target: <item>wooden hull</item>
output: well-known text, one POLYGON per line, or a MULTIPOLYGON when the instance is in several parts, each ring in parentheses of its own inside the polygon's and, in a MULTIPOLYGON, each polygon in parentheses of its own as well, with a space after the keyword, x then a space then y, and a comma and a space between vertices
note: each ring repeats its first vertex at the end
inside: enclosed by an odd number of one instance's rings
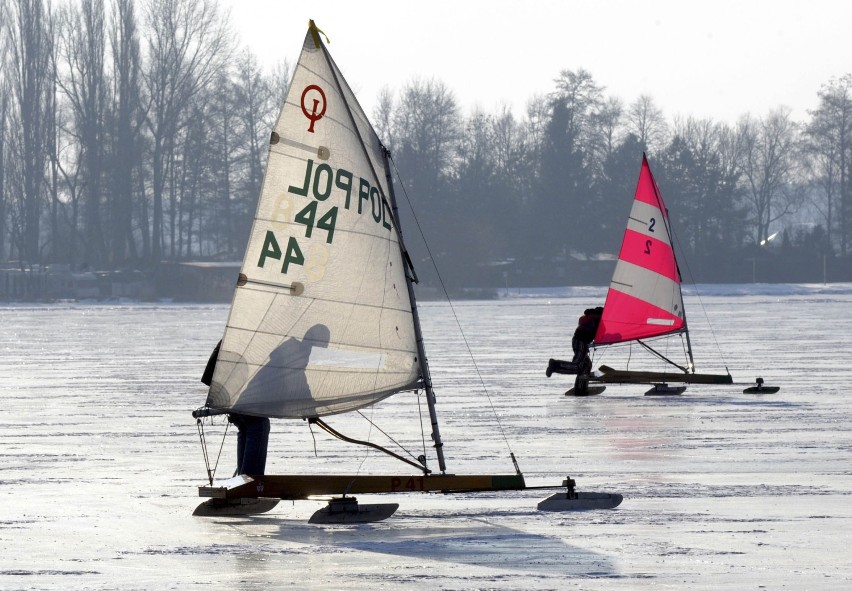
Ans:
POLYGON ((728 374, 701 374, 620 370, 601 365, 599 374, 589 376, 589 382, 631 384, 683 383, 690 384, 713 384, 720 385, 733 383, 732 375, 728 374))
POLYGON ((392 493, 435 492, 466 492, 504 490, 522 490, 526 488, 523 474, 511 475, 407 475, 387 476, 365 475, 267 475, 253 477, 242 475, 230 479, 219 485, 199 487, 199 496, 222 499, 247 498, 275 498, 289 500, 299 500, 318 496, 392 493))

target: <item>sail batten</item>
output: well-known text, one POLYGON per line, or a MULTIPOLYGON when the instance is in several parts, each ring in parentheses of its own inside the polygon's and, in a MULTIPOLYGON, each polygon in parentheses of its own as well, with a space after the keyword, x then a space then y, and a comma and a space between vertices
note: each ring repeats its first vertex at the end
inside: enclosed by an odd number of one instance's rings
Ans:
POLYGON ((612 344, 660 336, 686 330, 686 322, 681 289, 681 281, 670 234, 667 212, 646 159, 643 155, 642 165, 632 206, 619 255, 605 302, 603 314, 594 341, 596 345, 612 344))
POLYGON ((386 197, 389 190, 381 143, 343 77, 319 38, 309 30, 270 142, 266 174, 220 351, 207 403, 209 407, 232 412, 283 418, 303 418, 345 412, 368 406, 398 392, 417 388, 422 382, 411 297, 407 288, 400 236, 386 197))

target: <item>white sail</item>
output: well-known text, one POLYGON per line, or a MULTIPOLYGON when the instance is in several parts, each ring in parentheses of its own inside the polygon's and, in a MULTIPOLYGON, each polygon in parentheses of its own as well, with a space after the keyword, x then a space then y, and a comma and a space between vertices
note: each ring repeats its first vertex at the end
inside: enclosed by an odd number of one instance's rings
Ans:
POLYGON ((210 409, 279 418, 311 417, 344 412, 367 406, 395 393, 418 385, 421 381, 412 311, 398 232, 393 223, 385 158, 377 136, 312 25, 309 31, 272 136, 265 179, 207 401, 210 409))

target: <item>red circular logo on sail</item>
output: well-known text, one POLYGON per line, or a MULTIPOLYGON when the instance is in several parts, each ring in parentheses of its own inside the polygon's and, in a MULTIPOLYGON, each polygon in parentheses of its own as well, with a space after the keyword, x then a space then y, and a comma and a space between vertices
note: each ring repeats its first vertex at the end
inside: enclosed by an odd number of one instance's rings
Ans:
POLYGON ((326 111, 327 103, 324 91, 318 85, 309 85, 304 90, 301 96, 301 108, 304 114, 311 122, 307 132, 314 133, 314 124, 323 117, 326 111))

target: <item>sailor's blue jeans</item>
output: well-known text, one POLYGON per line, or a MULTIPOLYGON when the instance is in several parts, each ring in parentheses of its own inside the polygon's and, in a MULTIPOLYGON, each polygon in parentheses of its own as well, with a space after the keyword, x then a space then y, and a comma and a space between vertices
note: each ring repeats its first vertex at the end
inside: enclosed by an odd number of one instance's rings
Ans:
POLYGON ((230 421, 238 427, 237 444, 237 469, 236 474, 263 475, 265 471, 265 467, 270 429, 270 422, 268 418, 251 416, 233 413, 229 415, 230 421))

